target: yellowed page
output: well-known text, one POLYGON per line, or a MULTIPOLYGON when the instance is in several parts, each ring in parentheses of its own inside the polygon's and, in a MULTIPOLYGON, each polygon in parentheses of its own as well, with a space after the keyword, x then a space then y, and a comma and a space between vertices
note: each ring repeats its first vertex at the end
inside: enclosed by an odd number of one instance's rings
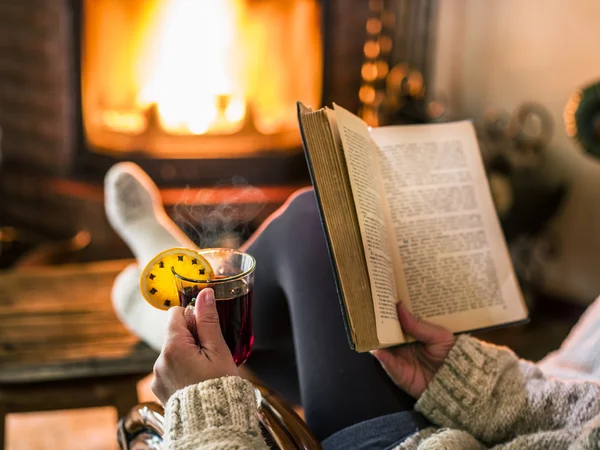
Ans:
POLYGON ((473 127, 469 121, 448 124, 384 127, 371 130, 371 136, 378 148, 378 156, 385 194, 402 267, 398 282, 399 296, 416 315, 449 328, 455 332, 488 327, 525 319, 527 313, 491 197, 473 127))
POLYGON ((393 264, 392 247, 389 240, 384 209, 384 195, 378 188, 379 168, 368 128, 362 120, 344 109, 334 104, 335 117, 342 143, 360 228, 370 280, 376 323, 378 340, 382 346, 393 344, 403 341, 403 337, 396 311, 397 294, 393 264))
POLYGON ((342 309, 349 337, 355 350, 361 352, 369 351, 380 346, 377 334, 367 264, 349 179, 337 127, 332 127, 329 115, 334 113, 326 109, 313 112, 299 103, 299 122, 309 168, 327 239, 342 304, 342 309))

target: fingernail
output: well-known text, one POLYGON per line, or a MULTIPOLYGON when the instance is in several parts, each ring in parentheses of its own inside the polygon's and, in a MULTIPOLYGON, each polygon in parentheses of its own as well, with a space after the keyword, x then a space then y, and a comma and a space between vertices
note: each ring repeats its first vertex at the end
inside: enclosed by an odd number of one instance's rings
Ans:
POLYGON ((203 299, 205 304, 209 306, 210 306, 214 305, 215 301, 215 297, 214 290, 210 288, 208 288, 203 291, 203 299))

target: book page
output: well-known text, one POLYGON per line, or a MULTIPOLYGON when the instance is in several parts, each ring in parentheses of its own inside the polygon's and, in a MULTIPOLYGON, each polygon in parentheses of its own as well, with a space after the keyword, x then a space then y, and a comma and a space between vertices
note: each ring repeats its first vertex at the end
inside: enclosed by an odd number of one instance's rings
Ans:
POLYGON ((361 233, 369 275, 377 328, 377 336, 381 345, 394 344, 404 340, 396 312, 397 293, 393 267, 392 248, 388 235, 383 205, 385 197, 378 187, 379 171, 375 150, 368 128, 363 121, 344 109, 334 104, 335 119, 342 143, 361 233))
POLYGON ((459 123, 378 128, 372 130, 371 135, 377 146, 384 188, 395 237, 402 263, 399 286, 399 295, 415 315, 446 327, 456 332, 488 327, 524 319, 527 314, 494 207, 473 127, 469 121, 459 123))

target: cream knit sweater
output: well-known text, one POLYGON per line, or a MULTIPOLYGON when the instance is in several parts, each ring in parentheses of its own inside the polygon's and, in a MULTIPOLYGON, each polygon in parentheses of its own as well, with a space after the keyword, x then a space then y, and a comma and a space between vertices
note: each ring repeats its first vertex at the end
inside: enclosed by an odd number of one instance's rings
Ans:
MULTIPOLYGON (((519 360, 509 349, 496 347, 462 335, 433 380, 418 401, 415 408, 437 426, 420 431, 398 446, 395 450, 478 450, 490 448, 501 449, 600 449, 600 385, 593 382, 566 382, 546 377, 534 364, 519 360)), ((184 450, 209 449, 265 449, 258 427, 255 398, 250 384, 236 377, 228 377, 209 381, 180 390, 171 397, 166 406, 165 439, 167 448, 184 450)))

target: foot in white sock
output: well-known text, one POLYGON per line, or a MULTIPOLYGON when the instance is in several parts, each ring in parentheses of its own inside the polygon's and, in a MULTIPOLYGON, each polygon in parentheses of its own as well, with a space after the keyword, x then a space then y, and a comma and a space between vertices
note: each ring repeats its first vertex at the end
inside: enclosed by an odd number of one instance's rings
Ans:
POLYGON ((158 188, 140 167, 132 163, 118 163, 110 169, 105 178, 105 207, 108 218, 112 226, 133 252, 137 260, 137 265, 129 265, 117 278, 113 286, 112 299, 117 315, 126 326, 154 349, 160 350, 164 339, 166 313, 149 306, 140 293, 139 280, 141 270, 156 254, 173 247, 197 248, 194 244, 167 215, 161 202, 158 188))
POLYGON ((108 172, 105 178, 105 208, 110 223, 115 230, 127 244, 134 254, 140 266, 144 266, 157 254, 170 248, 176 247, 197 248, 194 244, 183 232, 167 215, 160 199, 160 194, 157 187, 145 172, 138 166, 132 163, 119 163, 112 167, 108 172))

